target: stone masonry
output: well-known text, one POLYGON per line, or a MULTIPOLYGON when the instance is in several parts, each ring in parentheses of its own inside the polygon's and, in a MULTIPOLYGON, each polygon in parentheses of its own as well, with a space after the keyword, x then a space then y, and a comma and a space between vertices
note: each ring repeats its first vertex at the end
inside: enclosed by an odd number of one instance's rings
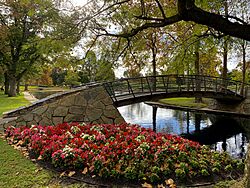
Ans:
POLYGON ((4 121, 4 127, 11 125, 16 127, 26 125, 26 126, 37 125, 54 125, 65 122, 77 122, 94 123, 116 124, 125 122, 123 118, 115 106, 113 106, 113 102, 102 85, 98 85, 93 87, 85 87, 75 90, 67 92, 54 95, 36 102, 29 106, 18 109, 10 112, 4 115, 4 119, 10 119, 10 121, 4 121))

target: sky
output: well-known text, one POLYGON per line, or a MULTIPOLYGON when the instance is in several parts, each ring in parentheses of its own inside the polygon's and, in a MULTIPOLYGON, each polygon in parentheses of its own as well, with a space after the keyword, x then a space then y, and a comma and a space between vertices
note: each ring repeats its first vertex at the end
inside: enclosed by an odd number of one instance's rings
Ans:
POLYGON ((78 6, 86 4, 87 0, 71 0, 71 1, 73 4, 78 6))

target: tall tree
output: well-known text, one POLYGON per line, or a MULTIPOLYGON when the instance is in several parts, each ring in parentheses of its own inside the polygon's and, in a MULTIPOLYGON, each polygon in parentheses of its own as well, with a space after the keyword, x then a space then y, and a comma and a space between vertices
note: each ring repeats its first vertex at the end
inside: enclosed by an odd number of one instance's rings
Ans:
MULTIPOLYGON (((59 19, 61 15, 56 7, 57 2, 52 0, 33 0, 29 1, 25 0, 2 0, 0 3, 0 8, 1 12, 0 17, 1 31, 0 40, 4 42, 4 49, 1 43, 1 54, 4 63, 7 69, 8 77, 5 79, 9 81, 9 96, 16 96, 16 85, 21 79, 32 65, 40 59, 60 48, 60 40, 51 34, 56 32, 55 28, 58 24, 59 19)), ((63 36, 58 30, 57 37, 63 36)))

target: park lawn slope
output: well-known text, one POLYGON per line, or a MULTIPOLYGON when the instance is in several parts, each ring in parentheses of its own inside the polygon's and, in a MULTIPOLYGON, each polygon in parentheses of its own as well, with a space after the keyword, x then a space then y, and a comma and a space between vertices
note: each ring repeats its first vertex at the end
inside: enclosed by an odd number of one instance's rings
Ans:
POLYGON ((8 97, 8 96, 3 94, 3 92, 0 92, 0 117, 2 116, 3 112, 5 112, 18 108, 22 106, 26 106, 27 105, 31 103, 23 97, 25 96, 22 94, 15 97, 8 97))
POLYGON ((49 171, 41 170, 31 161, 25 158, 19 151, 15 150, 2 139, 0 137, 0 146, 1 150, 0 155, 0 187, 31 187, 35 185, 38 186, 43 186, 48 185, 48 181, 54 176, 49 171))
POLYGON ((60 178, 58 173, 55 173, 50 170, 44 169, 37 164, 26 158, 20 151, 16 150, 10 145, 9 145, 0 137, 0 146, 1 150, 0 155, 0 187, 16 188, 37 187, 56 188, 60 188, 64 187, 75 188, 82 187, 80 188, 91 187, 95 187, 81 182, 76 182, 70 179, 64 178, 60 178))

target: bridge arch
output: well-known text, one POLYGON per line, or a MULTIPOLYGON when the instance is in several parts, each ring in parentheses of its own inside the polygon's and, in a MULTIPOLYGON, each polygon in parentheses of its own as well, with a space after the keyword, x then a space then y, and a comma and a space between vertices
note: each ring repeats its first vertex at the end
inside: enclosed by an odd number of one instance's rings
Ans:
POLYGON ((113 101, 114 105, 118 107, 121 106, 144 101, 148 100, 152 100, 164 98, 179 97, 203 97, 212 98, 223 101, 238 102, 242 101, 246 97, 242 94, 246 93, 242 89, 242 83, 240 82, 227 79, 227 80, 217 77, 204 76, 200 75, 160 75, 158 76, 150 76, 134 78, 127 78, 121 79, 111 82, 107 82, 103 84, 106 90, 110 96, 113 101))

